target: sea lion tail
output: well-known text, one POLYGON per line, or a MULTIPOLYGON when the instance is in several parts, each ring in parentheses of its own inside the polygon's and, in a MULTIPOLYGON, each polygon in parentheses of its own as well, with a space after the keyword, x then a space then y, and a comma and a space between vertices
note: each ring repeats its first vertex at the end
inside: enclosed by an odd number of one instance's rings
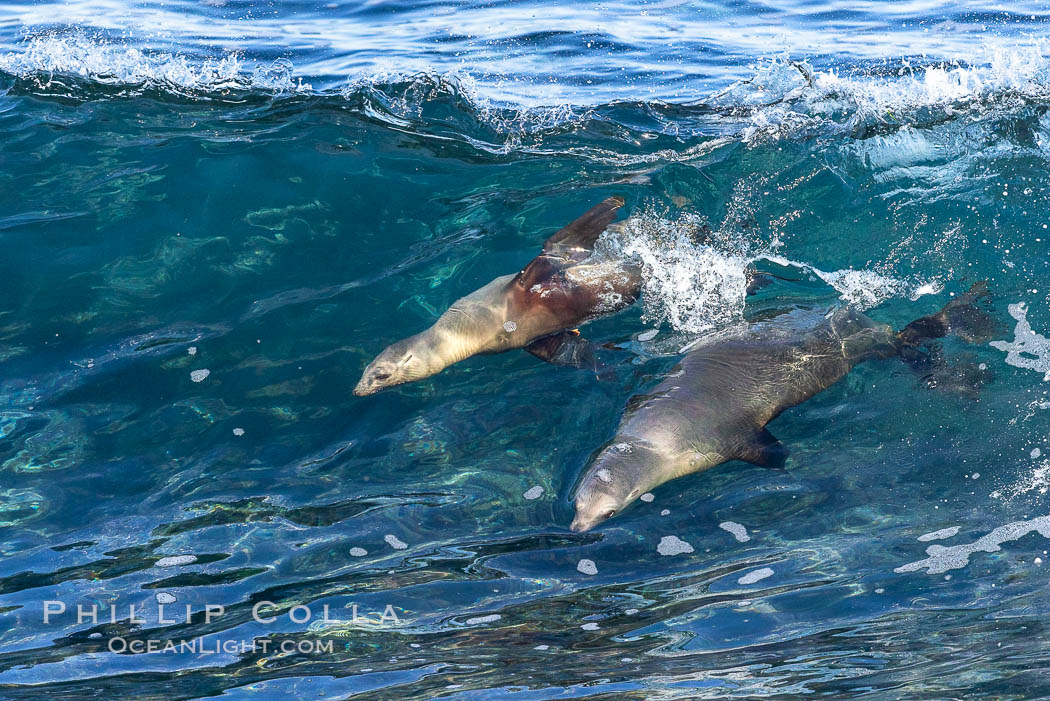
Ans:
POLYGON ((993 381, 991 370, 971 356, 946 357, 941 346, 933 341, 951 334, 971 343, 983 343, 997 336, 1002 331, 1002 324, 976 305, 989 294, 986 281, 976 283, 964 294, 952 300, 936 313, 913 321, 898 333, 899 355, 919 377, 924 387, 946 391, 973 399, 977 398, 980 387, 993 381))
POLYGON ((1001 331, 1002 325, 985 311, 978 307, 977 303, 988 295, 987 281, 978 281, 967 292, 950 301, 937 313, 919 318, 906 326, 897 335, 904 346, 918 346, 951 334, 971 343, 982 343, 995 337, 1001 331))

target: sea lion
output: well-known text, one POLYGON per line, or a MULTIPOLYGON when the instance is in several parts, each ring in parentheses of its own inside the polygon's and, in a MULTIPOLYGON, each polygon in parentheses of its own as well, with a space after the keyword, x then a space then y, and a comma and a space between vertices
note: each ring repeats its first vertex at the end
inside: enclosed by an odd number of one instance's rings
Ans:
POLYGON ((589 358, 586 342, 570 330, 595 317, 616 312, 635 302, 640 292, 642 280, 640 268, 618 260, 591 258, 595 242, 610 224, 625 201, 620 197, 608 198, 546 240, 542 252, 517 274, 502 276, 455 302, 429 329, 394 343, 379 354, 366 368, 353 393, 361 397, 398 385, 432 376, 452 364, 478 354, 490 354, 522 347, 543 359, 562 364, 581 364, 589 358))
POLYGON ((800 328, 797 313, 744 328, 700 345, 686 355, 651 393, 631 398, 614 437, 603 446, 590 461, 577 487, 572 531, 586 531, 623 510, 639 496, 672 479, 711 468, 729 460, 739 460, 774 469, 782 468, 789 451, 764 427, 786 409, 800 404, 838 381, 856 365, 869 359, 916 355, 920 345, 951 332, 972 341, 978 328, 994 329, 995 323, 972 303, 986 291, 980 283, 936 314, 913 321, 899 333, 853 309, 838 309, 800 328))

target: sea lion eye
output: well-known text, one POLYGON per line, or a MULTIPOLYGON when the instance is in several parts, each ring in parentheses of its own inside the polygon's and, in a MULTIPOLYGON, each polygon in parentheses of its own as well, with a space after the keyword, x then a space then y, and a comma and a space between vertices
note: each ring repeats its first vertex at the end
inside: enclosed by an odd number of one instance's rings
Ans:
POLYGON ((379 381, 385 381, 389 379, 390 378, 390 374, 386 373, 379 373, 375 375, 375 379, 379 381))
POLYGON ((614 510, 609 510, 604 514, 604 518, 608 519, 615 515, 616 511, 614 510))

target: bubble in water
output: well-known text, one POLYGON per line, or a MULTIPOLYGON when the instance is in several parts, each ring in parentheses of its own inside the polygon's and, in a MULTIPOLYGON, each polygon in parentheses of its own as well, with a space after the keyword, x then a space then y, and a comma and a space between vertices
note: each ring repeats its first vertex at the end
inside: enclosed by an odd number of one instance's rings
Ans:
POLYGON ((663 556, 669 556, 694 552, 694 548, 687 542, 673 535, 671 536, 662 536, 657 548, 658 553, 663 556))
POLYGON ((922 542, 925 542, 950 538, 956 535, 960 529, 957 525, 921 535, 916 539, 922 542))
POLYGON ((396 536, 392 534, 387 534, 389 535, 384 536, 384 540, 395 550, 402 550, 408 547, 406 543, 402 541, 396 536))
POLYGON ((767 567, 755 570, 744 575, 738 579, 738 583, 742 585, 749 585, 755 583, 771 576, 775 573, 773 569, 767 567))
POLYGON ((179 555, 175 556, 166 556, 156 561, 155 566, 158 567, 171 567, 191 564, 196 562, 197 558, 195 555, 179 555))
POLYGON ((900 573, 912 572, 925 568, 928 574, 943 574, 949 570, 962 568, 969 564, 970 555, 979 552, 996 552, 1000 550, 1003 543, 1014 541, 1034 531, 1046 538, 1050 538, 1050 516, 1042 516, 1031 520, 1014 522, 999 527, 972 543, 947 547, 936 544, 927 547, 927 558, 895 568, 893 572, 900 573))
POLYGON ((1033 331, 1026 317, 1028 309, 1027 305, 1021 302, 1007 306, 1009 313, 1017 322, 1014 332, 1014 338, 1012 342, 1000 341, 991 341, 990 346, 1007 353, 1006 362, 1016 367, 1029 369, 1044 373, 1044 381, 1050 381, 1050 339, 1043 336, 1033 331))
POLYGON ((745 527, 738 523, 730 521, 719 523, 719 527, 729 532, 740 542, 748 542, 750 538, 745 527))

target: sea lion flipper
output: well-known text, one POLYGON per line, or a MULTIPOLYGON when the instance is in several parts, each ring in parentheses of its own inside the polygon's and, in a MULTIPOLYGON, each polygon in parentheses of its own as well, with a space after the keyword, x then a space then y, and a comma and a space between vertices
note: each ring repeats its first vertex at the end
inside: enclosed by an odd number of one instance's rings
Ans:
POLYGON ((617 212, 626 203, 622 197, 614 196, 606 199, 566 226, 547 239, 542 252, 574 257, 574 253, 590 253, 597 239, 615 219, 617 212))
POLYGON ((774 283, 774 277, 770 274, 765 272, 759 271, 752 266, 748 266, 745 270, 746 288, 746 295, 754 295, 764 288, 774 283))
POLYGON ((579 333, 567 330, 538 339, 524 347, 526 351, 540 359, 556 365, 598 370, 598 363, 595 355, 594 344, 580 336, 579 333))
POLYGON ((783 470, 789 451, 781 442, 766 429, 762 427, 748 439, 737 446, 734 458, 765 468, 779 470, 783 470))

